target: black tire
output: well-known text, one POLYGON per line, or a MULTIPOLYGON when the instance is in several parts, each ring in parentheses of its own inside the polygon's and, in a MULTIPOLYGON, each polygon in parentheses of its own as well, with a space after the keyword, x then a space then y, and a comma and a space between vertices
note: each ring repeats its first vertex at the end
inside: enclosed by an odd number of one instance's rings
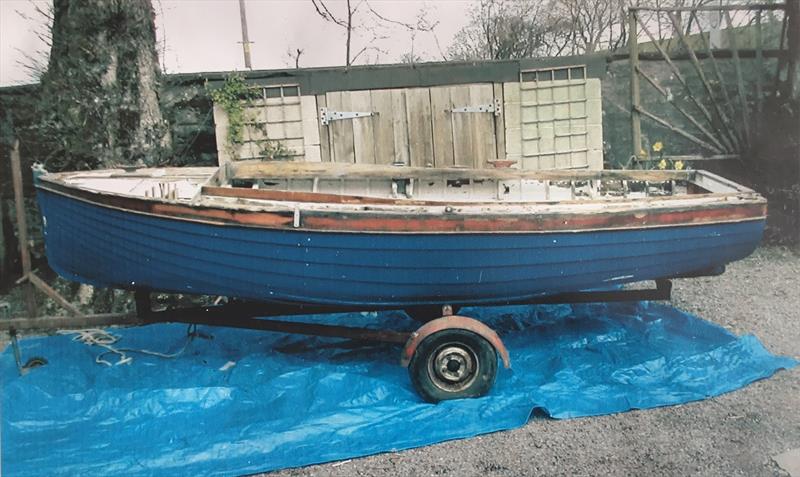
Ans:
POLYGON ((414 388, 424 400, 434 403, 444 400, 477 397, 487 394, 494 383, 497 372, 497 354, 493 346, 484 338, 473 332, 462 329, 448 329, 433 334, 422 341, 417 348, 409 364, 409 375, 414 388))

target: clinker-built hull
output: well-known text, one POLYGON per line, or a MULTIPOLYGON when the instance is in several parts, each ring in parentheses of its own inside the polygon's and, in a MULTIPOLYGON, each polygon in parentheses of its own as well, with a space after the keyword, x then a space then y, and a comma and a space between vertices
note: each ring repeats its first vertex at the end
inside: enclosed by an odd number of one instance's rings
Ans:
POLYGON ((368 306, 440 304, 498 304, 547 295, 644 280, 675 277, 711 271, 750 254, 759 243, 765 222, 766 202, 755 192, 703 171, 557 172, 430 170, 411 168, 377 168, 284 164, 243 164, 214 169, 161 169, 48 174, 37 179, 38 198, 45 225, 46 249, 50 266, 65 278, 98 286, 226 296, 258 301, 368 306))

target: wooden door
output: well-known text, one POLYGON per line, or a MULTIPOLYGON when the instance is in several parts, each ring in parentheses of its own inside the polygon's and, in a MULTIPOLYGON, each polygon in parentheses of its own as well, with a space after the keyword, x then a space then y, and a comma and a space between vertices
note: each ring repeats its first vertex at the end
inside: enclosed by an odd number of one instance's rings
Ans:
POLYGON ((488 162, 498 158, 495 120, 501 119, 500 112, 495 114, 495 100, 493 84, 478 84, 434 87, 430 88, 433 129, 434 153, 435 158, 434 165, 438 167, 451 167, 484 168, 488 162))
POLYGON ((318 104, 323 98, 328 112, 344 113, 344 118, 330 121, 320 137, 328 141, 328 152, 323 151, 322 158, 337 162, 388 164, 399 163, 420 167, 448 167, 459 166, 473 168, 485 167, 488 161, 497 159, 496 117, 492 111, 484 112, 458 111, 460 109, 494 105, 494 85, 480 84, 439 87, 330 92, 318 98, 318 104), (371 115, 352 116, 363 113, 371 115))

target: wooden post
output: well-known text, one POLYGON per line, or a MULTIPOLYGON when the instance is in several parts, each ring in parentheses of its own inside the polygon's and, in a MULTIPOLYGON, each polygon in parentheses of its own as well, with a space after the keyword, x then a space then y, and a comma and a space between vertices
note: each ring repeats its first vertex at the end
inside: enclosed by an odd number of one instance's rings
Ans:
POLYGON ((762 11, 758 10, 756 13, 756 92, 756 134, 759 135, 763 112, 763 81, 764 67, 763 44, 762 21, 762 11))
POLYGON ((788 57, 787 66, 788 66, 786 83, 789 97, 795 100, 800 99, 800 0, 787 0, 785 7, 786 29, 786 44, 788 57))
POLYGON ((748 147, 751 143, 749 107, 748 107, 740 59, 738 51, 736 36, 730 14, 727 10, 724 14, 727 26, 727 32, 735 68, 736 73, 738 94, 742 111, 742 120, 744 133, 745 143, 748 147))
MULTIPOLYGON (((23 270, 23 278, 29 277, 31 270, 31 261, 28 247, 27 224, 27 220, 24 202, 23 185, 19 149, 19 141, 15 140, 13 148, 11 152, 11 159, 12 179, 16 209, 17 223, 21 262, 23 270)), ((24 285, 26 305, 28 316, 32 318, 37 316, 37 307, 34 292, 34 286, 28 279, 24 285)))
POLYGON ((242 40, 244 59, 244 63, 246 68, 252 70, 250 47, 251 42, 250 42, 248 33, 246 13, 245 4, 245 0, 239 0, 240 17, 241 23, 242 36, 242 40))
POLYGON ((636 9, 630 8, 628 12, 629 32, 630 79, 631 99, 631 135, 633 156, 638 158, 641 150, 641 120, 639 111, 640 105, 640 88, 638 71, 639 67, 638 35, 637 28, 636 9))

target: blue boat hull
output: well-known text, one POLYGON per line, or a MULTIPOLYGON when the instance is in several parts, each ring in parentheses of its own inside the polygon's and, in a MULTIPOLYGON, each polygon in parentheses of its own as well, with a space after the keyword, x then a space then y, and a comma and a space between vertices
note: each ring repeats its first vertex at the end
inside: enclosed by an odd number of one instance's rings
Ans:
POLYGON ((749 255, 759 243, 764 227, 764 219, 702 225, 689 225, 622 230, 572 232, 427 234, 359 233, 269 229, 174 220, 105 207, 40 189, 37 196, 45 223, 46 250, 50 267, 67 279, 104 287, 139 288, 179 293, 222 295, 254 300, 343 305, 406 305, 456 303, 495 303, 635 281, 677 276, 723 265, 749 255))

